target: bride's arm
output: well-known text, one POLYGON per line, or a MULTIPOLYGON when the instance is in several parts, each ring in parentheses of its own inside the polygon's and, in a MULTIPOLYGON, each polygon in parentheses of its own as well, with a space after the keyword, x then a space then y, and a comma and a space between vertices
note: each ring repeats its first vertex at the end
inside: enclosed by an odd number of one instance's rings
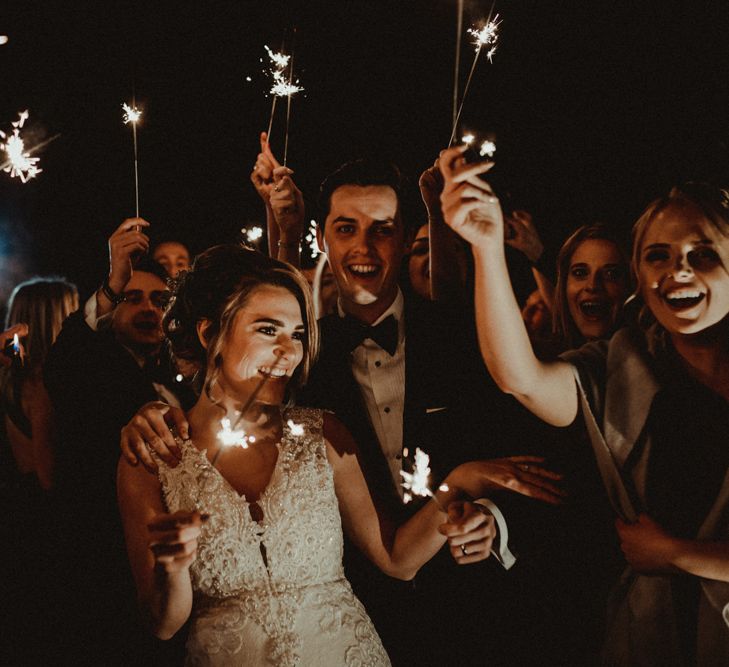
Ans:
POLYGON ((159 639, 169 639, 184 625, 192 610, 192 589, 188 567, 194 561, 202 517, 198 512, 179 512, 167 515, 162 504, 160 482, 142 466, 133 467, 123 457, 118 464, 117 479, 118 501, 124 529, 128 554, 137 589, 140 607, 150 629, 159 639))
MULTIPOLYGON (((446 539, 438 530, 449 518, 435 502, 429 502, 407 521, 398 527, 389 519, 373 498, 359 464, 357 446, 347 429, 332 415, 326 414, 324 421, 324 434, 327 445, 327 454, 334 473, 334 482, 344 529, 358 548, 384 572, 390 576, 406 580, 414 577, 420 567, 440 549, 446 539)), ((484 558, 488 555, 491 542, 495 535, 493 519, 476 510, 462 520, 463 534, 469 534, 469 540, 484 542, 484 558)), ((458 492, 454 484, 448 492, 436 491, 439 503, 444 507, 457 498, 458 492)), ((450 484, 451 480, 447 478, 446 483, 450 484)))

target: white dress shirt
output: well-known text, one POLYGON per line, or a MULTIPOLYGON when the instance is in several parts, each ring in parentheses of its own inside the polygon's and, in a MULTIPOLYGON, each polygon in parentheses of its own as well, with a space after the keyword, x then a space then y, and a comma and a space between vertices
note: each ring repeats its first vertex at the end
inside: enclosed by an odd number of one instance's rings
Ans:
MULTIPOLYGON (((373 324, 374 327, 392 314, 398 324, 398 341, 395 353, 392 357, 376 343, 370 339, 366 339, 352 352, 352 373, 359 387, 381 447, 386 457, 395 486, 402 493, 401 481, 405 390, 405 347, 404 300, 400 289, 392 304, 373 324)), ((338 307, 340 318, 345 315, 340 303, 338 307)))

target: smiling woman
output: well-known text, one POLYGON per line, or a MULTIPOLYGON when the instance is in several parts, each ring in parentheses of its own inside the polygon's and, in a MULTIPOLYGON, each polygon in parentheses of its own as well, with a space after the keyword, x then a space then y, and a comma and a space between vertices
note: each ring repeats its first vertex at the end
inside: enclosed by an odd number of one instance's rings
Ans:
POLYGON ((609 338, 621 325, 623 305, 630 292, 629 261, 614 232, 600 223, 579 228, 563 244, 558 257, 558 271, 554 305, 553 331, 558 337, 563 349, 571 349, 589 341, 609 338))
MULTIPOLYGON (((642 307, 638 326, 621 329, 608 341, 597 341, 563 354, 561 361, 545 362, 535 358, 509 282, 503 248, 503 218, 499 203, 488 187, 468 178, 485 167, 465 164, 458 147, 441 154, 445 183, 442 200, 447 223, 472 244, 476 271, 476 309, 480 349, 495 381, 542 419, 554 425, 568 426, 581 412, 608 495, 618 517, 616 525, 627 567, 612 591, 603 654, 605 665, 729 664, 729 451, 725 445, 729 424, 729 196, 717 187, 695 184, 683 186, 650 204, 634 227, 633 266, 638 282, 636 299, 642 307), (475 221, 468 212, 477 206, 480 214, 475 221)), ((615 264, 607 255, 594 266, 577 261, 579 247, 571 256, 577 280, 615 264)), ((597 309, 590 301, 584 315, 595 316, 597 309)), ((576 290, 575 304, 583 305, 576 290)))

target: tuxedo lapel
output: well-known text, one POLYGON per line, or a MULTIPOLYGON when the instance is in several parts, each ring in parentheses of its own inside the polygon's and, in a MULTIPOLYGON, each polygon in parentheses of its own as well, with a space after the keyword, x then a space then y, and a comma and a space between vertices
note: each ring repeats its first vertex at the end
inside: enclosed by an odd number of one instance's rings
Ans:
POLYGON ((357 443, 367 478, 372 490, 377 492, 383 499, 391 502, 396 499, 399 505, 399 496, 393 484, 388 464, 371 421, 361 390, 354 377, 351 366, 351 355, 345 339, 339 335, 339 319, 337 315, 330 315, 320 321, 322 345, 320 357, 312 377, 315 393, 319 398, 320 406, 332 410, 348 429, 357 443))

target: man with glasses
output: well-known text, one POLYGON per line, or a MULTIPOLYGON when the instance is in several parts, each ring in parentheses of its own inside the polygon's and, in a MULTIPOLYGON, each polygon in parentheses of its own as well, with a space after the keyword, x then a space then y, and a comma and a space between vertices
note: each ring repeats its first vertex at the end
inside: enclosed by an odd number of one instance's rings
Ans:
POLYGON ((67 547, 66 552, 69 596, 63 602, 69 606, 65 615, 68 625, 62 639, 74 645, 59 648, 59 655, 73 655, 79 664, 146 664, 154 652, 137 618, 134 590, 129 574, 121 525, 118 516, 115 481, 120 428, 133 416, 139 406, 154 399, 180 406, 176 392, 181 386, 160 353, 163 344, 162 315, 169 297, 165 268, 145 255, 149 246, 146 221, 135 217, 122 223, 109 239, 110 271, 102 285, 81 310, 68 317, 45 365, 45 380, 54 408, 58 430, 56 482, 67 547))

